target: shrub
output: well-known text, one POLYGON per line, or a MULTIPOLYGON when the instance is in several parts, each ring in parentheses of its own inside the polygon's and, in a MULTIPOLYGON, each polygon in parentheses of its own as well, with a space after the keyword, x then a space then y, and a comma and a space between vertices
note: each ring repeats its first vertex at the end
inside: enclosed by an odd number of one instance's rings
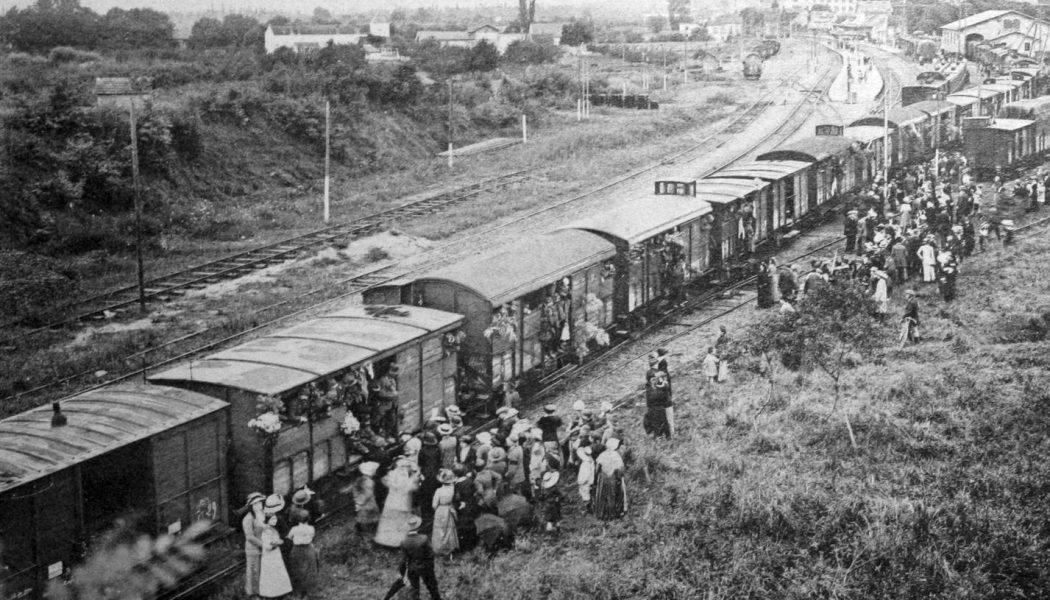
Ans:
POLYGON ((390 258, 390 254, 384 249, 375 245, 367 251, 365 258, 368 262, 378 262, 390 258))
POLYGON ((101 60, 101 55, 94 52, 83 51, 73 48, 65 46, 60 46, 51 49, 48 55, 48 60, 52 63, 81 63, 101 60))

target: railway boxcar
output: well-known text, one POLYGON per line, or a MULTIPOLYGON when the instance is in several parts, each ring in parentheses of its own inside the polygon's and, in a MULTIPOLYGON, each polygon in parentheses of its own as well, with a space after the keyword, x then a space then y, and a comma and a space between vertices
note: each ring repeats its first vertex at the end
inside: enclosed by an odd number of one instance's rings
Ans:
POLYGON ((866 126, 883 127, 887 122, 890 129, 891 147, 891 166, 911 163, 925 158, 932 153, 934 134, 929 116, 924 112, 911 105, 906 107, 898 107, 890 109, 885 116, 880 114, 861 118, 851 123, 849 127, 866 126))
POLYGON ((519 382, 522 396, 535 391, 545 377, 580 358, 580 351, 617 320, 613 305, 616 246, 596 234, 578 230, 558 230, 440 268, 414 280, 378 289, 364 297, 367 303, 400 297, 404 302, 458 313, 465 316, 460 358, 461 409, 482 414, 491 413, 490 398, 507 382, 519 382))
POLYGON ((910 105, 908 108, 924 112, 930 120, 929 129, 931 136, 931 142, 935 148, 941 148, 958 140, 960 131, 955 116, 957 105, 941 100, 927 100, 910 105))
POLYGON ((390 374, 397 383, 399 417, 388 414, 372 426, 382 428, 384 419, 394 420, 398 431, 418 429, 427 411, 456 402, 456 350, 447 344, 445 336, 463 325, 463 316, 419 307, 417 306, 351 306, 150 376, 150 382, 196 391, 230 403, 233 469, 231 479, 237 499, 255 490, 286 495, 307 483, 331 499, 331 489, 340 485, 334 474, 350 460, 340 427, 348 409, 332 398, 343 375, 353 374, 362 382, 377 382, 382 376, 390 374), (279 406, 280 431, 268 436, 248 426, 257 415, 279 406))
POLYGON ((1027 119, 997 119, 993 120, 989 117, 969 118, 964 125, 964 154, 980 178, 999 171, 1009 174, 1014 171, 1016 163, 1034 153, 1035 139, 1035 122, 1027 119))
POLYGON ((999 92, 981 86, 968 88, 958 91, 945 97, 946 101, 951 102, 959 106, 963 113, 960 118, 975 116, 994 116, 1003 103, 1002 96, 999 92))
POLYGON ((774 231, 793 226, 809 212, 810 193, 808 186, 808 177, 809 163, 798 161, 751 161, 753 162, 738 163, 722 169, 703 180, 714 181, 727 179, 751 182, 756 180, 768 182, 771 188, 768 215, 770 225, 774 231))
POLYGON ((997 79, 992 82, 985 83, 983 87, 998 93, 1000 97, 995 115, 1003 104, 1022 99, 1021 90, 1022 82, 1019 82, 1007 79, 1001 80, 997 79))
MULTIPOLYGON (((858 143, 860 147, 858 154, 861 158, 854 163, 861 171, 857 178, 862 182, 871 182, 882 174, 885 159, 884 146, 887 139, 883 125, 876 126, 866 125, 864 126, 852 126, 844 128, 844 136, 858 143)), ((890 151, 889 155, 892 167, 893 147, 893 138, 889 137, 890 151)))
POLYGON ((708 257, 710 270, 724 274, 729 266, 747 257, 757 245, 770 239, 772 232, 769 214, 772 201, 772 187, 764 180, 714 179, 703 179, 689 182, 679 182, 661 181, 656 184, 658 194, 688 195, 712 207, 708 257))
POLYGON ((1000 113, 1001 118, 1030 120, 1035 122, 1034 134, 1034 152, 1042 152, 1050 149, 1050 96, 1040 96, 1040 97, 1028 99, 1006 104, 1000 113))
POLYGON ((65 425, 45 406, 0 421, 0 537, 4 543, 3 561, 7 571, 2 580, 6 598, 40 598, 48 580, 61 576, 119 518, 126 518, 134 529, 148 534, 177 533, 200 519, 211 521, 216 534, 227 529, 228 500, 226 451, 228 403, 205 395, 177 389, 146 386, 123 386, 93 390, 65 400, 60 405, 65 425))
POLYGON ((901 86, 901 105, 906 107, 919 102, 936 99, 943 96, 940 86, 932 85, 918 84, 918 85, 901 86))
POLYGON ((604 206, 601 213, 566 226, 596 234, 613 243, 617 250, 613 303, 614 314, 622 316, 651 306, 663 299, 677 298, 683 285, 701 278, 709 270, 708 241, 712 219, 711 204, 686 197, 663 196, 647 201, 632 200, 604 206))
POLYGON ((841 136, 814 136, 783 145, 773 150, 757 156, 757 161, 793 161, 810 163, 811 167, 807 170, 809 199, 810 206, 820 206, 834 199, 840 192, 853 189, 861 183, 856 179, 857 171, 855 145, 854 141, 841 136))

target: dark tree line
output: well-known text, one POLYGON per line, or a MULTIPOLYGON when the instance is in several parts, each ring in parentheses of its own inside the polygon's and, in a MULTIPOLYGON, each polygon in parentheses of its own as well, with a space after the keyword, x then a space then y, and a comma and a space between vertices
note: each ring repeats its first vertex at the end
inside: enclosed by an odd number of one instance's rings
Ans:
POLYGON ((167 48, 173 46, 173 26, 167 15, 151 9, 110 9, 104 16, 80 5, 79 0, 38 0, 35 4, 23 9, 12 8, 0 18, 0 41, 16 50, 30 52, 45 52, 57 46, 69 46, 85 49, 118 50, 141 48, 167 48))

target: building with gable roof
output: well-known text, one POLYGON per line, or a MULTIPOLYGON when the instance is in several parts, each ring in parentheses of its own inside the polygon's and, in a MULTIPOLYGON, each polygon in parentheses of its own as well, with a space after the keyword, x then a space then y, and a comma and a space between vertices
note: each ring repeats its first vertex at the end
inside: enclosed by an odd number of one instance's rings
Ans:
POLYGON ((1050 22, 1034 18, 1014 10, 988 10, 947 24, 941 27, 941 49, 946 52, 972 56, 972 47, 983 42, 1025 55, 1031 56, 1050 50, 1050 22))
POLYGON ((298 25, 280 26, 268 25, 264 35, 264 44, 267 54, 273 53, 280 48, 288 48, 297 52, 318 50, 331 42, 336 45, 356 45, 366 36, 357 32, 356 28, 340 25, 298 25))

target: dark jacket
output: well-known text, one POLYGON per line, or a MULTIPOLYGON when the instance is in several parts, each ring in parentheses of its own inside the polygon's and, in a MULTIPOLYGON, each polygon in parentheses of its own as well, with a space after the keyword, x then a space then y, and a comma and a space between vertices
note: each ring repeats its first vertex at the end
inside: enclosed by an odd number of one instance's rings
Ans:
POLYGON ((402 570, 411 573, 420 573, 434 570, 434 556, 428 536, 417 532, 414 532, 409 534, 401 544, 403 555, 402 570))

